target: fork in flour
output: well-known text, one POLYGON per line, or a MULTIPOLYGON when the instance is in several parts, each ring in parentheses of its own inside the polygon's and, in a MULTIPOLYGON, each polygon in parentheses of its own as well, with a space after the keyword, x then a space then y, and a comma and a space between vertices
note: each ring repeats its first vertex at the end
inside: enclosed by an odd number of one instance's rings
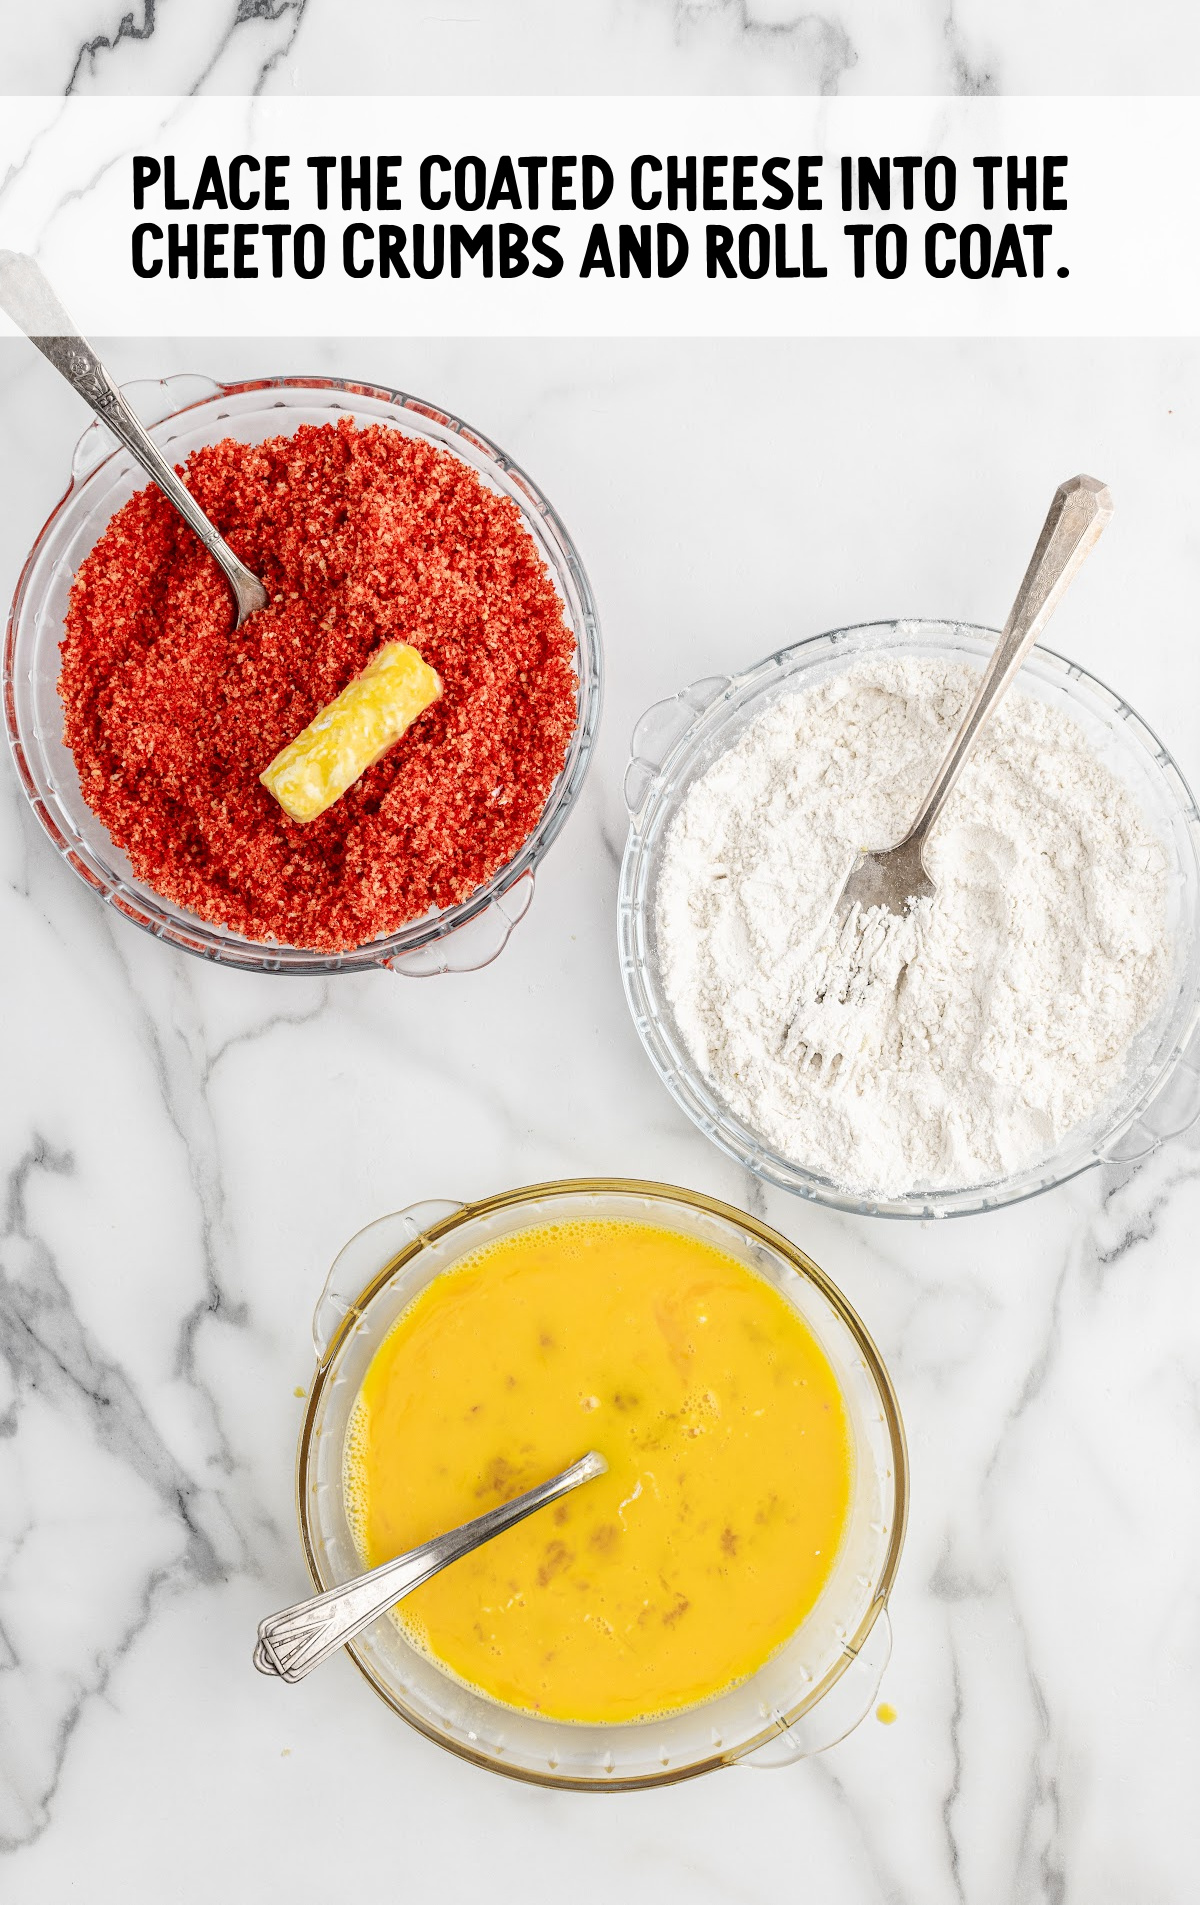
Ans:
POLYGON ((928 897, 917 902, 902 916, 879 906, 865 910, 856 903, 844 917, 829 921, 829 937, 815 949, 783 1038, 783 1056, 826 1083, 845 1087, 853 1071, 879 1054, 888 1042, 887 1034, 904 973, 917 953, 932 903, 928 897))

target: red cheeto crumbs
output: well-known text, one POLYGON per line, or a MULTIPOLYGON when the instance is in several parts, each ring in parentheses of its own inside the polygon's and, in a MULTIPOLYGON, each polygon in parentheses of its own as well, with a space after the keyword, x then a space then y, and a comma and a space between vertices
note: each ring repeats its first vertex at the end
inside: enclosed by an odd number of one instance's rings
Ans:
POLYGON ((145 883, 170 901, 254 939, 325 951, 348 950, 467 897, 513 857, 535 826, 567 753, 577 714, 574 644, 557 592, 515 504, 489 491, 460 460, 383 426, 359 429, 347 420, 249 446, 230 439, 194 452, 182 473, 199 503, 270 594, 269 605, 236 630, 227 582, 156 486, 136 494, 114 517, 74 578, 59 675, 66 742, 74 754, 85 799, 145 883), (441 677, 445 692, 396 745, 320 818, 304 827, 289 821, 257 776, 388 640, 409 641, 441 677))

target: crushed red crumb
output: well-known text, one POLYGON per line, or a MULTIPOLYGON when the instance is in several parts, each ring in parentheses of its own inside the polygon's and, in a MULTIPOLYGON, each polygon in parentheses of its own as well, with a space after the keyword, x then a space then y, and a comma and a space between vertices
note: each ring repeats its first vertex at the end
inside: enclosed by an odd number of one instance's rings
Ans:
POLYGON ((144 882, 168 900, 251 938, 324 951, 347 950, 466 898, 515 855, 536 824, 567 753, 577 716, 575 645, 558 595, 516 504, 489 491, 460 460, 381 425, 360 430, 347 420, 250 445, 227 439, 193 453, 182 473, 199 503, 270 594, 269 605, 237 630, 227 582, 156 486, 138 493, 117 513, 76 574, 66 620, 60 681, 65 741, 74 754, 85 799, 144 882), (408 640, 443 679, 444 693, 395 746, 319 819, 304 826, 289 821, 257 776, 347 684, 385 640, 408 640))

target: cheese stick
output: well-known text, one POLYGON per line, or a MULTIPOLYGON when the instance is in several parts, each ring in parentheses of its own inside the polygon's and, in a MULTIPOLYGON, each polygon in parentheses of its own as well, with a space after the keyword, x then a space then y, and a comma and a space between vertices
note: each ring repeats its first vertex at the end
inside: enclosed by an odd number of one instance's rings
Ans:
POLYGON ((386 643, 337 697, 324 707, 301 733, 275 756, 259 778, 293 821, 307 824, 321 815, 401 738, 413 721, 442 694, 442 681, 412 646, 399 640, 386 643))

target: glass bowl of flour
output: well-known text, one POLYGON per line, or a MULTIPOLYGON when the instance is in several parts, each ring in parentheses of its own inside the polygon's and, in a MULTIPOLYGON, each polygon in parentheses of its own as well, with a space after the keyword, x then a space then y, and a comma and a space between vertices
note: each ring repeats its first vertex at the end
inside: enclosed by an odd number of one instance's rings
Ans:
POLYGON ((1138 1160, 1200 1114, 1200 812, 1163 745, 1121 698, 1066 659, 1037 647, 980 740, 928 849, 937 893, 907 919, 831 925, 831 908, 854 853, 901 837, 934 773, 997 638, 989 629, 940 621, 900 621, 836 630, 783 650, 742 675, 702 680, 648 711, 636 729, 624 787, 631 825, 620 880, 619 935, 623 980, 636 1027, 661 1079, 702 1132, 766 1181, 845 1211, 922 1219, 991 1209, 1041 1192, 1100 1162, 1138 1160))

